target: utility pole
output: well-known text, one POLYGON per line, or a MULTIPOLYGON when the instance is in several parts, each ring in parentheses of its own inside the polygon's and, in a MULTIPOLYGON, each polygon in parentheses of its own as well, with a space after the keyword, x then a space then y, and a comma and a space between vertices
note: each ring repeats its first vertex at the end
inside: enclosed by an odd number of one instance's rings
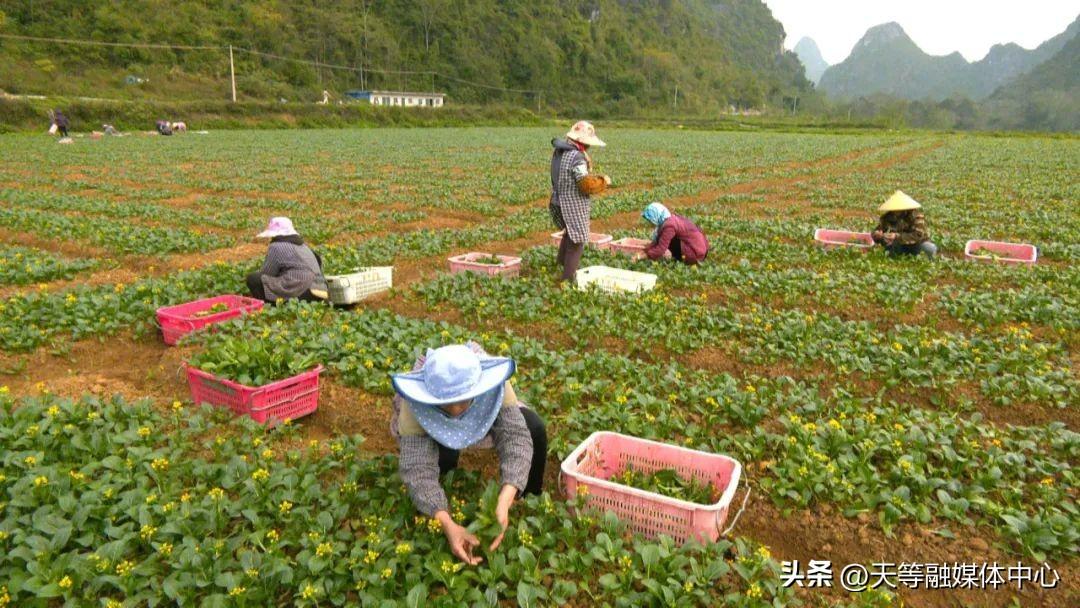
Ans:
POLYGON ((793 105, 792 112, 793 116, 796 113, 798 98, 797 94, 793 100, 793 105))
POLYGON ((229 61, 230 65, 231 87, 231 94, 232 102, 236 103, 236 89, 235 74, 233 54, 233 48, 231 44, 229 46, 229 61))
POLYGON ((674 91, 673 110, 677 110, 678 94, 678 86, 676 83, 674 91))

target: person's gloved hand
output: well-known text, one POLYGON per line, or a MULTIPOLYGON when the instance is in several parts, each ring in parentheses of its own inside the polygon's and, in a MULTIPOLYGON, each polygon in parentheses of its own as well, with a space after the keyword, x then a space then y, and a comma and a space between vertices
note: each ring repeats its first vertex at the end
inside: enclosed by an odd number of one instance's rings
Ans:
POLYGON ((611 186, 612 184, 612 180, 609 176, 605 175, 604 177, 604 181, 607 186, 611 186))

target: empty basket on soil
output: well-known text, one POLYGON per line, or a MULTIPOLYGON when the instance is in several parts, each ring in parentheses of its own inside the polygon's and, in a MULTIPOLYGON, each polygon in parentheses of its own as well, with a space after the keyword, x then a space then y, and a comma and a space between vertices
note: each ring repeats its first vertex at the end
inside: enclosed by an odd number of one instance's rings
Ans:
POLYGON ((841 230, 836 230, 819 228, 814 231, 814 240, 821 244, 826 248, 832 248, 841 246, 859 248, 865 249, 872 248, 875 244, 870 233, 866 232, 856 232, 841 230))
POLYGON ((448 258, 450 273, 471 272, 488 275, 501 275, 511 277, 517 277, 520 273, 522 259, 518 257, 500 255, 478 252, 471 252, 448 258))
MULTIPOLYGON (((597 249, 606 249, 608 245, 613 239, 611 235, 600 233, 589 233, 589 245, 597 249)), ((560 243, 563 235, 562 231, 551 234, 551 238, 554 245, 558 246, 560 243)))
POLYGON ((561 472, 567 497, 582 495, 587 505, 602 510, 611 511, 634 531, 650 538, 663 534, 682 542, 692 538, 702 541, 716 541, 722 533, 741 474, 741 464, 729 457, 610 432, 595 432, 581 444, 562 462, 561 472), (653 472, 663 469, 673 469, 683 478, 710 484, 720 491, 720 499, 711 505, 698 504, 627 486, 610 480, 629 466, 638 471, 653 472))
POLYGON ((578 270, 576 277, 577 286, 582 289, 586 289, 593 285, 604 291, 612 293, 623 292, 641 292, 654 289, 658 275, 599 265, 578 270))
POLYGON ((204 403, 231 408, 236 414, 249 416, 258 422, 273 425, 287 419, 294 419, 315 412, 318 406, 319 388, 319 376, 324 368, 320 365, 309 371, 258 387, 251 387, 222 378, 188 365, 186 370, 193 403, 198 404, 204 403))
POLYGON ((372 267, 360 268, 348 274, 325 276, 331 303, 338 305, 345 305, 354 304, 377 293, 391 289, 393 267, 372 267))
POLYGON ((157 309, 156 314, 158 323, 161 328, 164 342, 169 345, 174 345, 182 336, 212 324, 223 322, 241 315, 260 310, 264 304, 261 300, 235 295, 223 295, 157 309))
POLYGON ((1037 248, 1030 244, 1002 242, 979 240, 968 240, 964 251, 966 259, 981 261, 988 261, 1015 264, 1035 264, 1037 260, 1037 248))

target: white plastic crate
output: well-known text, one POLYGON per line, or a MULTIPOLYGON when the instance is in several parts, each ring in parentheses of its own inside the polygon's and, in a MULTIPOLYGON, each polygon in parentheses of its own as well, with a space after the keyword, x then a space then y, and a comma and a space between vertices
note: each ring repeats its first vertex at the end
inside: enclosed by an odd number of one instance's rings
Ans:
POLYGON ((339 275, 333 275, 325 277, 331 302, 338 305, 347 305, 355 303, 377 293, 388 290, 392 287, 392 275, 393 267, 368 267, 358 269, 351 273, 339 275))
POLYGON ((576 274, 577 286, 581 289, 586 289, 593 284, 604 292, 641 292, 653 289, 658 275, 598 265, 578 270, 576 274))

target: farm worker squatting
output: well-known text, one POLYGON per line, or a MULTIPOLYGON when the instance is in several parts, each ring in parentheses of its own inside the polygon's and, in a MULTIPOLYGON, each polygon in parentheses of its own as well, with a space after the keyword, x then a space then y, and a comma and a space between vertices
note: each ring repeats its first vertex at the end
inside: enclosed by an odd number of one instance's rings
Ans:
POLYGON ((291 220, 286 217, 273 217, 264 232, 258 233, 257 238, 270 238, 267 256, 260 271, 247 275, 246 282, 252 297, 271 303, 278 300, 297 299, 305 301, 317 301, 327 299, 327 286, 322 270, 321 258, 306 244, 295 229, 291 220))
POLYGON ((653 202, 646 207, 642 214, 644 220, 656 227, 652 236, 652 243, 644 252, 651 261, 660 259, 670 250, 673 259, 693 266, 706 258, 709 250, 709 244, 703 231, 687 218, 673 213, 659 202, 653 202))
POLYGON ((563 267, 562 281, 574 280, 585 246, 588 242, 591 208, 591 196, 603 192, 611 182, 610 177, 591 174, 592 162, 587 152, 591 146, 606 146, 596 135, 594 126, 585 120, 575 123, 564 139, 552 139, 554 150, 551 161, 551 176, 552 192, 549 209, 553 222, 563 233, 557 257, 558 264, 563 267))
POLYGON ((921 205, 903 192, 898 190, 877 210, 883 213, 877 226, 871 235, 876 244, 882 245, 891 256, 924 254, 929 258, 934 258, 938 250, 936 245, 929 240, 929 233, 924 215, 921 210, 921 205))
POLYGON ((490 545, 489 552, 498 547, 509 524, 509 509, 520 493, 537 494, 541 493, 547 454, 547 433, 542 419, 518 399, 509 380, 516 368, 513 359, 489 356, 475 341, 431 350, 417 359, 411 372, 392 375, 392 383, 397 394, 394 398, 391 431, 399 446, 399 473, 417 510, 439 521, 454 555, 471 566, 483 561, 472 553, 481 541, 451 517, 446 493, 440 483, 440 476, 457 467, 460 450, 470 447, 494 447, 499 459, 501 482, 495 513, 502 530, 490 545))

